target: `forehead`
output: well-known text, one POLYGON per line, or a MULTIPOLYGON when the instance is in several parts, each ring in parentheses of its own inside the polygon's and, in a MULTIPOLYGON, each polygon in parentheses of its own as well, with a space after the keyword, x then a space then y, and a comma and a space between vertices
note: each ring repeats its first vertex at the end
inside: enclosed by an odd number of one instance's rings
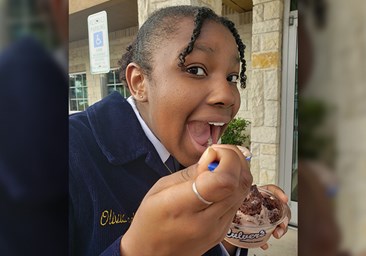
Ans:
MULTIPOLYGON (((234 37, 229 29, 222 24, 212 20, 205 20, 201 28, 199 35, 196 40, 193 47, 195 49, 203 51, 209 54, 210 53, 218 51, 222 48, 228 49, 236 55, 238 54, 237 46, 234 37), (221 44, 225 40, 225 45, 221 44)), ((193 18, 187 17, 180 20, 179 22, 175 22, 174 29, 170 36, 166 36, 166 40, 162 40, 159 48, 165 48, 167 47, 171 49, 173 45, 178 49, 175 50, 179 53, 183 51, 191 40, 191 37, 194 36, 194 31, 193 33, 195 27, 194 23, 193 18)))

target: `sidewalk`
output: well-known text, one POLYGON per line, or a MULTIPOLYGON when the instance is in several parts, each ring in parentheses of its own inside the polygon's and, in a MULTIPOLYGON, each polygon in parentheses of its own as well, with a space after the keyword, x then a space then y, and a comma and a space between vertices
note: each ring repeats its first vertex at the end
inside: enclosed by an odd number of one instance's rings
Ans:
POLYGON ((269 246, 268 250, 263 250, 260 248, 253 249, 249 249, 249 251, 248 256, 279 256, 283 255, 290 256, 294 256, 298 255, 298 251, 297 253, 298 248, 297 239, 298 239, 297 228, 291 227, 289 227, 288 231, 285 235, 285 236, 278 240, 273 237, 270 238, 268 242, 269 246))

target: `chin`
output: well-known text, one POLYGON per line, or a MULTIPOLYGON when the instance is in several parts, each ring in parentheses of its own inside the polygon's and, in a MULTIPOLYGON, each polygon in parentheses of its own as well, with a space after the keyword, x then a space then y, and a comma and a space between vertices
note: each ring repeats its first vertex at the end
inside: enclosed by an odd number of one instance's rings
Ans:
POLYGON ((183 158, 181 163, 178 159, 177 159, 179 163, 186 167, 196 164, 199 160, 201 155, 196 155, 198 156, 193 156, 189 158, 188 159, 185 155, 184 160, 183 158))

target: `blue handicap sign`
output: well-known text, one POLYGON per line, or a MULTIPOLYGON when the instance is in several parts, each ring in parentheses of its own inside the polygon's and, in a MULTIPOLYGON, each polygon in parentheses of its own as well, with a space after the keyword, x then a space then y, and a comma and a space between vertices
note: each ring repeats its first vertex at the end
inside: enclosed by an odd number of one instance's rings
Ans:
POLYGON ((95 32, 94 35, 94 48, 101 47, 103 46, 103 36, 102 31, 98 31, 100 32, 95 32))

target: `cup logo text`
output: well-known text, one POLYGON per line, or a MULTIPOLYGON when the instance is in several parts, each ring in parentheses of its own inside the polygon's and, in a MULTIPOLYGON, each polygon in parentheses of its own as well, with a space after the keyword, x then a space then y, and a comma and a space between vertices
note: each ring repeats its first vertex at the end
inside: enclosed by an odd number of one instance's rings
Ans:
POLYGON ((249 233, 247 234, 242 231, 236 232, 235 232, 230 228, 226 236, 228 238, 238 239, 239 241, 243 242, 249 240, 253 240, 261 238, 265 236, 266 234, 267 233, 263 230, 261 230, 257 233, 249 233))

